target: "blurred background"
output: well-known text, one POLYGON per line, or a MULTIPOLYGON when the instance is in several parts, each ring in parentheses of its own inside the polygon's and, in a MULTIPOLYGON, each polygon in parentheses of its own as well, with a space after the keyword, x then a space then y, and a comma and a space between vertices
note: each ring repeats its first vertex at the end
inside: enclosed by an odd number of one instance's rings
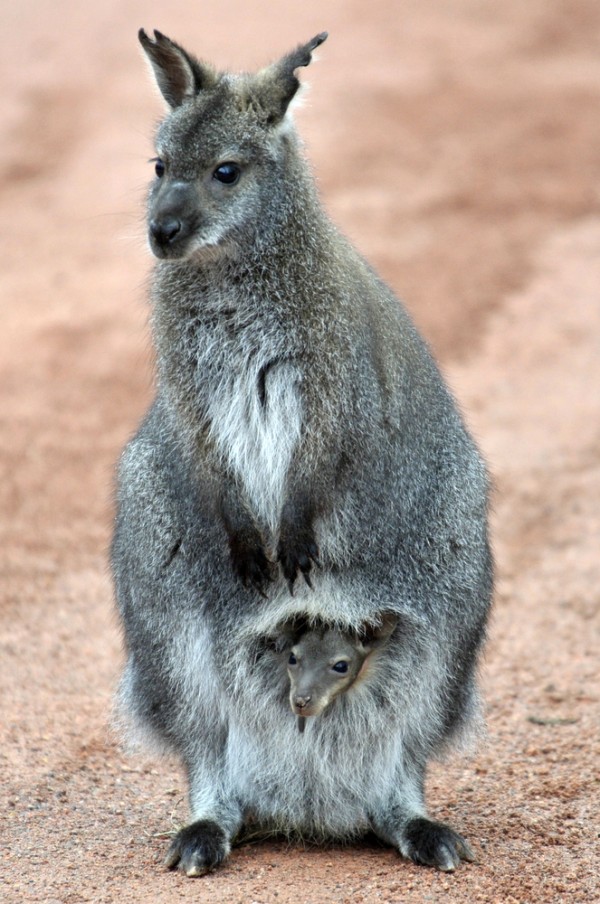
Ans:
POLYGON ((399 886, 405 900, 578 901, 599 899, 597 853, 587 842, 599 795, 593 747, 599 717, 597 676, 600 497, 600 7, 596 0, 412 0, 248 2, 21 0, 2 9, 0 188, 0 659, 4 717, 0 733, 0 781, 9 804, 4 812, 10 844, 6 878, 10 901, 143 900, 148 869, 163 901, 199 893, 159 869, 163 832, 173 811, 185 821, 182 780, 177 770, 124 757, 106 725, 122 656, 107 569, 114 462, 152 396, 152 363, 145 296, 151 261, 146 247, 143 209, 154 125, 164 110, 137 44, 137 28, 158 29, 220 68, 257 69, 324 29, 330 32, 316 62, 299 75, 307 87, 296 120, 328 212, 403 299, 432 346, 490 463, 495 485, 494 539, 498 564, 497 607, 484 674, 490 737, 476 759, 433 770, 430 791, 434 812, 465 832, 481 855, 481 867, 462 870, 454 881, 398 862, 392 851, 310 853, 271 847, 239 852, 226 873, 203 882, 204 900, 284 900, 302 887, 306 900, 356 900, 359 886, 392 901, 399 886), (257 867, 275 870, 266 886, 257 867))

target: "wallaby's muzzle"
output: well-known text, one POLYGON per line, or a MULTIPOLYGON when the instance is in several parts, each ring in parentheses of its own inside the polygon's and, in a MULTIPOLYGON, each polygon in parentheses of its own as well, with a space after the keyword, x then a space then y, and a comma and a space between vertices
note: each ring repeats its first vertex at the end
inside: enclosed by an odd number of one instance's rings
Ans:
POLYGON ((196 189, 192 184, 182 181, 163 184, 150 207, 148 227, 150 245, 153 252, 158 258, 180 258, 185 255, 189 240, 196 229, 198 220, 197 213, 198 202, 196 189))

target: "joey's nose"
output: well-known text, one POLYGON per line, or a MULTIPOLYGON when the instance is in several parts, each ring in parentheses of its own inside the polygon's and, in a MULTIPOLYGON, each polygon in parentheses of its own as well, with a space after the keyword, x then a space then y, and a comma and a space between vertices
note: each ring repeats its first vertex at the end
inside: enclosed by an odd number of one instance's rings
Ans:
POLYGON ((174 217, 170 217, 162 219, 151 219, 149 226, 150 232, 155 241, 162 246, 166 246, 172 243, 181 230, 181 224, 180 220, 174 217))
POLYGON ((295 696, 294 701, 295 705, 300 709, 306 707, 311 700, 310 694, 305 696, 295 696))

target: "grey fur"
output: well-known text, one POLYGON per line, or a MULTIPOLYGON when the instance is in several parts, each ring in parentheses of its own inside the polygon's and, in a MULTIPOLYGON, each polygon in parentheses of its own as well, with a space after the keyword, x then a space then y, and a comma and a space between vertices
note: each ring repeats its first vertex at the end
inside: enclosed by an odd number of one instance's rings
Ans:
POLYGON ((234 837, 248 825, 318 839, 348 839, 372 830, 406 856, 447 870, 473 855, 458 834, 426 817, 424 786, 426 764, 466 727, 477 709, 475 673, 491 598, 492 568, 487 537, 487 481, 485 468, 425 344, 396 298, 330 223, 322 210, 287 109, 298 85, 294 70, 308 63, 323 34, 256 75, 219 74, 158 33, 153 41, 142 32, 140 38, 171 110, 157 131, 157 150, 165 171, 150 187, 148 210, 151 246, 158 258, 151 287, 153 333, 157 352, 157 398, 121 458, 112 563, 128 658, 119 698, 137 727, 180 756, 189 774, 192 823, 176 837, 166 861, 194 876, 222 862, 234 837), (380 625, 389 612, 399 621, 378 655, 378 668, 309 724, 301 745, 288 704, 288 678, 275 644, 280 626, 300 617, 326 622, 344 632, 380 625), (218 179, 238 172, 232 185, 218 179))

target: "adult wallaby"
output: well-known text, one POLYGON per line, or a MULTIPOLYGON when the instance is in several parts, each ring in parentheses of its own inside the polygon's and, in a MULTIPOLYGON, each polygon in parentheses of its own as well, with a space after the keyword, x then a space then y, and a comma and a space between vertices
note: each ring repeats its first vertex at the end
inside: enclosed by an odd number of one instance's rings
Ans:
POLYGON ((426 816, 424 785, 427 762, 464 728, 476 711, 475 671, 491 597, 492 571, 487 538, 487 482, 485 469, 431 356, 397 299, 331 224, 320 205, 287 108, 300 86, 295 74, 327 36, 321 34, 255 75, 218 73, 157 31, 152 40, 141 30, 139 37, 170 111, 156 132, 156 174, 148 198, 149 241, 158 260, 151 285, 153 331, 157 355, 157 391, 149 413, 121 457, 112 560, 128 658, 121 686, 121 700, 137 724, 181 757, 189 775, 191 823, 174 838, 166 862, 196 876, 224 860, 236 835, 248 824, 316 839, 346 839, 372 831, 412 860, 450 871, 472 854, 458 833, 426 816), (399 624, 382 651, 386 665, 311 725, 310 742, 300 744, 288 702, 288 676, 266 640, 293 618, 322 619, 348 631, 380 626, 390 612, 399 624))
POLYGON ((335 626, 323 624, 308 627, 291 640, 291 646, 286 650, 287 670, 290 681, 289 701, 292 712, 296 715, 299 731, 304 732, 307 717, 318 716, 332 703, 334 699, 354 686, 368 679, 370 670, 374 667, 374 653, 391 634, 398 620, 393 616, 376 629, 371 628, 358 632, 341 630, 335 626))

